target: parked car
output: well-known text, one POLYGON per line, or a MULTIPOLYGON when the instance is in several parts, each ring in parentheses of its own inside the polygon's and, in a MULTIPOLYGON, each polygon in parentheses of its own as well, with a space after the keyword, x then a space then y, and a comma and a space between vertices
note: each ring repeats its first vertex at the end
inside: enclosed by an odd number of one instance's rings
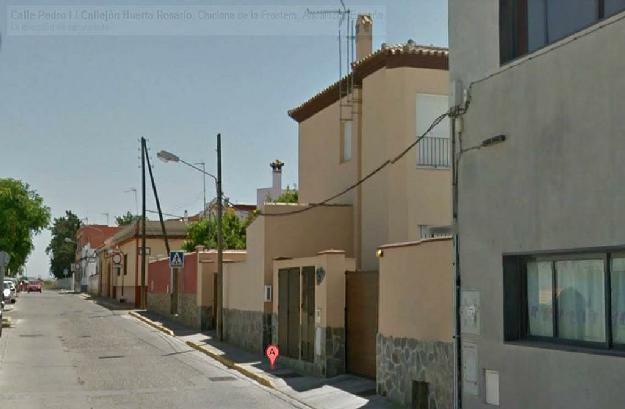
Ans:
POLYGON ((42 285, 40 281, 29 281, 26 288, 28 293, 33 292, 37 292, 41 293, 42 291, 42 285))
POLYGON ((4 281, 3 286, 3 295, 5 300, 15 304, 16 301, 16 291, 15 287, 11 281, 4 281))

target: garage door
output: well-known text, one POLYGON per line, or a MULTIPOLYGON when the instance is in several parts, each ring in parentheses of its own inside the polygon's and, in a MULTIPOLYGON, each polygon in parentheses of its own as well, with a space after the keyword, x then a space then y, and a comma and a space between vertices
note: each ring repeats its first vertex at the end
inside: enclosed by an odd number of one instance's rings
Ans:
POLYGON ((348 372, 370 378, 376 378, 376 337, 378 326, 378 285, 379 275, 377 271, 371 272, 358 272, 346 272, 346 355, 348 372))

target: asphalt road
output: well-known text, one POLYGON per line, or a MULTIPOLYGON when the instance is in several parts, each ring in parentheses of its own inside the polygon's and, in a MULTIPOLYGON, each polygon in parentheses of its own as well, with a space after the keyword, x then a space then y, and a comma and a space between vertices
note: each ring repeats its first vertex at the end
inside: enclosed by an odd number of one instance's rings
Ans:
POLYGON ((300 407, 296 403, 257 384, 182 343, 138 321, 121 311, 111 311, 75 295, 44 291, 43 294, 21 294, 14 310, 9 313, 14 322, 14 328, 5 328, 0 343, 0 408, 23 409, 60 408, 145 409, 174 408, 269 408, 274 409, 300 407))

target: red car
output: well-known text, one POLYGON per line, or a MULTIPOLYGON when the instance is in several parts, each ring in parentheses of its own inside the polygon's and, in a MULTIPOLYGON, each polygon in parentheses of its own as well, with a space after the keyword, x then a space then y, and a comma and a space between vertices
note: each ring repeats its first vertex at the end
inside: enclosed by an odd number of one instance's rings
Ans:
POLYGON ((37 281, 29 281, 26 288, 28 293, 33 292, 42 292, 42 287, 41 282, 37 281))

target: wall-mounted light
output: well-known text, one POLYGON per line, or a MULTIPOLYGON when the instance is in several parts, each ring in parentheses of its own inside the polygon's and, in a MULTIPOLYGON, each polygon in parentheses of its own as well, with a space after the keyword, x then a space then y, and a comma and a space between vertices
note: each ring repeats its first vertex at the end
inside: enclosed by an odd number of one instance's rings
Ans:
POLYGON ((381 258, 384 256, 384 252, 383 249, 377 249, 376 252, 376 256, 377 258, 381 258))

